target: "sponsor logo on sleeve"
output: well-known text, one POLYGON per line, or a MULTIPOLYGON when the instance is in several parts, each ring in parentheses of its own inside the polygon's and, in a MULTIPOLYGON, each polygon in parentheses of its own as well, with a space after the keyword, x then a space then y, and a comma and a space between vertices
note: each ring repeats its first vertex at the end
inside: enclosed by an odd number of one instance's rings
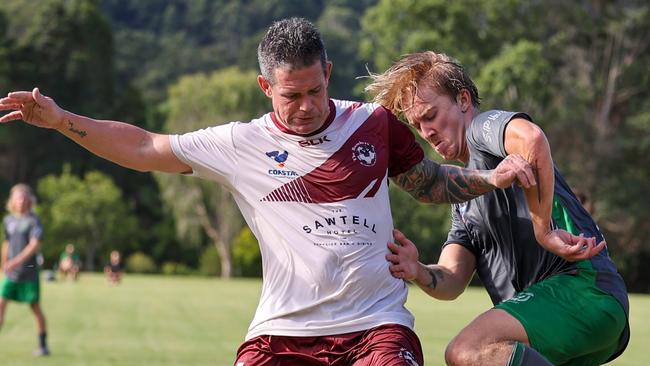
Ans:
POLYGON ((484 139, 487 143, 491 143, 492 141, 492 122, 493 122, 499 118, 505 111, 498 110, 500 111, 495 111, 495 112, 488 115, 486 120, 483 122, 482 129, 482 135, 484 139))

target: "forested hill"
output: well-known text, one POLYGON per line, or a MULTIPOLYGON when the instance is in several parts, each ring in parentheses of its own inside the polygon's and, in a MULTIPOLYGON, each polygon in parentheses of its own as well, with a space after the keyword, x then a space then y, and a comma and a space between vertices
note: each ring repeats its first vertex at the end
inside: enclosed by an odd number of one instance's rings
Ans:
POLYGON ((328 45, 331 59, 343 66, 337 69, 334 94, 342 98, 351 97, 356 76, 363 72, 362 63, 356 54, 361 17, 365 9, 377 1, 342 0, 334 1, 269 0, 227 1, 197 0, 153 0, 149 1, 127 0, 101 0, 101 9, 112 25, 116 51, 115 56, 117 69, 123 80, 132 80, 143 92, 147 100, 160 101, 164 99, 167 85, 182 75, 210 71, 233 65, 246 69, 257 69, 256 48, 263 33, 270 23, 281 18, 295 16, 306 17, 318 24, 328 45))
MULTIPOLYGON (((647 70, 650 60, 650 5, 645 1, 614 1, 582 0, 568 2, 477 0, 333 0, 329 1, 273 0, 3 0, 0 9, 0 93, 37 86, 62 106, 80 114, 127 121, 155 131, 179 132, 234 120, 246 120, 269 110, 269 103, 256 87, 256 45, 272 20, 298 15, 312 20, 321 30, 334 66, 330 89, 332 97, 364 99, 362 75, 383 70, 402 54, 427 49, 448 53, 462 62, 479 86, 483 109, 495 108, 527 111, 548 135, 556 164, 573 187, 585 194, 588 206, 606 235, 610 251, 631 289, 650 292, 650 244, 650 76, 647 70)), ((0 127, 0 199, 5 197, 11 184, 23 181, 36 187, 48 239, 44 252, 47 264, 54 260, 67 241, 76 241, 90 264, 99 264, 110 248, 120 248, 127 256, 137 252, 151 261, 152 270, 187 268, 188 272, 219 259, 218 273, 229 275, 258 275, 259 256, 253 239, 226 194, 214 185, 180 177, 135 173, 94 157, 59 134, 15 123, 0 127), (102 216, 106 211, 120 214, 102 216)), ((420 247, 425 260, 434 261, 448 229, 448 207, 419 205, 392 186, 392 203, 396 226, 404 230, 420 247)))

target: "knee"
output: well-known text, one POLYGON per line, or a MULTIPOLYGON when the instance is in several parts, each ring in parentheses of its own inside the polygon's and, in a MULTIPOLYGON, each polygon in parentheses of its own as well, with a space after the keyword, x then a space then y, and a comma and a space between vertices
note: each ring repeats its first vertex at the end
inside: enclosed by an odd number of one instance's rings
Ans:
POLYGON ((471 343, 464 340, 461 337, 457 336, 450 342, 445 351, 445 360, 448 365, 452 366, 473 365, 477 364, 475 358, 477 353, 475 348, 471 343))

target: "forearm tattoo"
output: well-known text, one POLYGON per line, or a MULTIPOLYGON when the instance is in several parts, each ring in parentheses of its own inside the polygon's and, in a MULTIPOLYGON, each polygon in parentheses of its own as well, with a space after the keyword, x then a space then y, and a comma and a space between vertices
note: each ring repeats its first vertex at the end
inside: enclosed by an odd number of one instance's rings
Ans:
POLYGON ((82 138, 84 138, 87 134, 87 132, 85 131, 74 128, 74 124, 70 121, 68 119, 68 130, 73 133, 78 135, 82 138))
POLYGON ((538 201, 541 205, 542 200, 541 195, 541 182, 539 178, 539 170, 537 160, 535 160, 535 161, 532 168, 535 176, 535 178, 537 185, 535 188, 537 191, 537 195, 538 201))
POLYGON ((441 271, 428 267, 427 270, 431 278, 431 282, 426 286, 427 288, 432 290, 436 288, 438 281, 437 274, 441 277, 445 274, 441 271))
POLYGON ((456 203, 468 201, 496 188, 488 182, 489 175, 489 171, 473 170, 451 165, 441 165, 424 158, 422 162, 416 165, 408 171, 399 175, 394 178, 395 183, 410 194, 417 200, 428 203, 456 203))

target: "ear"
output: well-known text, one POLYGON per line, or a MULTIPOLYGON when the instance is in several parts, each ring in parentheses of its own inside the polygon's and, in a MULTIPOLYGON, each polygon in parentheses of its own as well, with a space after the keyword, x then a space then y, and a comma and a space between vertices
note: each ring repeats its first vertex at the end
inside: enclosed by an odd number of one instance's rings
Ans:
POLYGON ((472 106, 472 100, 470 92, 466 89, 462 89, 457 96, 456 100, 460 108, 463 113, 467 112, 472 106))
POLYGON ((325 79, 327 83, 329 83, 330 75, 331 77, 332 65, 333 65, 331 61, 327 61, 325 71, 325 79))
POLYGON ((266 96, 270 98, 272 97, 272 87, 270 82, 262 75, 258 75, 257 80, 260 87, 266 96))

